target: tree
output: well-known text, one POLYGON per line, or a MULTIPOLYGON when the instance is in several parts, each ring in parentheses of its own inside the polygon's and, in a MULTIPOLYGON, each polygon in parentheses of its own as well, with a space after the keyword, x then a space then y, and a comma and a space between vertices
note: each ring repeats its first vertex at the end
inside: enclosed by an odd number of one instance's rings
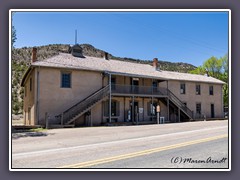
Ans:
POLYGON ((212 57, 208 59, 208 60, 203 63, 203 68, 205 68, 205 69, 208 73, 208 75, 214 77, 218 79, 220 79, 221 75, 222 64, 222 60, 217 58, 213 56, 212 57))
POLYGON ((190 71, 190 73, 195 74, 199 74, 204 75, 206 72, 205 68, 202 66, 200 66, 195 69, 190 71))
MULTIPOLYGON (((16 31, 15 27, 12 25, 11 34, 11 42, 12 48, 14 48, 14 44, 16 41, 17 40, 16 31)), ((13 25, 13 17, 14 13, 12 13, 12 22, 11 22, 13 25)))
POLYGON ((225 82, 226 84, 223 85, 223 94, 224 106, 228 106, 228 85, 228 54, 226 54, 226 55, 218 59, 218 58, 213 56, 205 61, 202 66, 197 67, 195 70, 190 71, 190 73, 195 74, 200 74, 204 75, 204 74, 208 73, 209 76, 216 78, 225 82))

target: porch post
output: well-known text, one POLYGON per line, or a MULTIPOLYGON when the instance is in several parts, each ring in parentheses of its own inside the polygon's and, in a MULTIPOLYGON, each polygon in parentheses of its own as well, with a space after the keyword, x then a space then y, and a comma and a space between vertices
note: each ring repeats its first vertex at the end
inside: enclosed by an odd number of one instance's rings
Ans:
POLYGON ((167 98, 167 113, 168 121, 170 121, 169 106, 169 98, 167 98))
POLYGON ((144 102, 144 96, 142 99, 143 112, 143 121, 145 121, 145 115, 144 117, 145 113, 144 115, 145 111, 144 102))
POLYGON ((111 74, 109 74, 109 123, 111 123, 111 74))
POLYGON ((132 115, 132 124, 134 124, 134 117, 135 113, 134 108, 134 96, 132 96, 132 109, 131 107, 132 115))
POLYGON ((170 117, 169 108, 169 100, 168 87, 168 80, 167 82, 167 97, 168 95, 167 100, 167 111, 168 121, 170 121, 170 117))
POLYGON ((123 110, 124 116, 124 123, 126 120, 126 108, 125 105, 126 107, 125 103, 126 105, 125 101, 126 103, 126 98, 124 96, 124 112, 123 110))
POLYGON ((92 127, 93 126, 92 119, 92 110, 90 110, 90 116, 89 114, 90 122, 90 126, 92 127))
POLYGON ((61 125, 63 125, 63 112, 61 115, 61 125))
POLYGON ((153 95, 151 98, 151 108, 152 106, 151 111, 151 118, 153 122, 153 95))
MULTIPOLYGON (((224 119, 225 117, 224 113, 224 109, 223 96, 223 85, 221 85, 221 106, 222 112, 221 110, 222 116, 224 119)), ((228 111, 229 113, 229 110, 228 111)))
POLYGON ((178 108, 178 122, 180 122, 180 108, 178 108))

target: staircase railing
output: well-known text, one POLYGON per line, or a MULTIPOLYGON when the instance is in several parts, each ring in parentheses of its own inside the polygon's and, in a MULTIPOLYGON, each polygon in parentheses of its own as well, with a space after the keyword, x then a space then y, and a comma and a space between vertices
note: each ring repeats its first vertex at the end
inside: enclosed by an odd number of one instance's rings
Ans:
POLYGON ((61 114, 55 117, 63 123, 61 124, 67 124, 71 123, 74 118, 79 116, 81 114, 87 111, 96 103, 102 99, 109 94, 109 85, 106 86, 98 90, 89 96, 72 106, 66 110, 61 114))
POLYGON ((191 118, 193 118, 193 111, 190 110, 179 98, 174 95, 175 94, 170 91, 171 90, 166 90, 168 91, 168 96, 171 101, 180 108, 191 118))

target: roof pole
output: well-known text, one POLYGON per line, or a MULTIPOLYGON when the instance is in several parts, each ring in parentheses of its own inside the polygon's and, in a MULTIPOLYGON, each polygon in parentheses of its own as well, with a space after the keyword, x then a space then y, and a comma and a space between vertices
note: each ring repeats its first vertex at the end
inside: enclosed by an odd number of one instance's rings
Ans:
POLYGON ((109 74, 109 123, 111 123, 111 74, 109 74))
POLYGON ((167 82, 167 111, 168 121, 170 121, 170 117, 169 108, 169 100, 168 87, 168 79, 167 82))
POLYGON ((178 107, 178 122, 180 122, 180 107, 178 107))
POLYGON ((77 30, 75 30, 75 46, 77 43, 77 30))

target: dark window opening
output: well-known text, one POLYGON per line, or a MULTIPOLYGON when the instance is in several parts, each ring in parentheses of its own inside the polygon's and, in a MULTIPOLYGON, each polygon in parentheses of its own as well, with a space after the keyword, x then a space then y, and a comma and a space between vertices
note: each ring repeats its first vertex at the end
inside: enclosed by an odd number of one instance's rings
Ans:
POLYGON ((64 88, 71 88, 71 73, 62 73, 61 76, 61 87, 64 88))
POLYGON ((152 82, 153 92, 157 92, 158 82, 159 81, 155 80, 152 82))
POLYGON ((116 88, 116 77, 111 77, 111 86, 112 90, 115 90, 116 88))
POLYGON ((196 112, 197 114, 201 114, 201 103, 197 103, 196 106, 196 112))
POLYGON ((196 85, 196 95, 200 95, 201 93, 201 89, 200 85, 196 85))
POLYGON ((213 86, 209 86, 209 95, 213 95, 213 86))
POLYGON ((185 94, 185 84, 183 83, 181 84, 180 85, 180 94, 185 94))

